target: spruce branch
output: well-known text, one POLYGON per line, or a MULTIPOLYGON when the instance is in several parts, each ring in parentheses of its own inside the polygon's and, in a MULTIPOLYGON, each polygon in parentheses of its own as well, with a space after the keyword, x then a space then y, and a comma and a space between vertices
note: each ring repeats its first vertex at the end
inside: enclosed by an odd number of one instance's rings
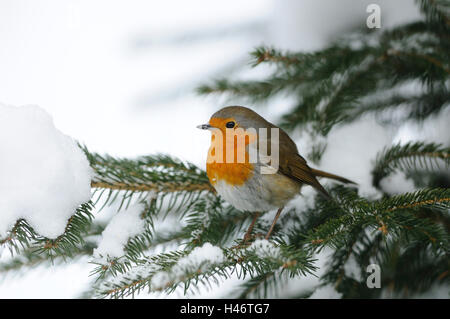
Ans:
POLYGON ((11 255, 13 252, 20 253, 20 249, 32 248, 36 254, 44 254, 50 259, 56 256, 66 256, 71 257, 71 254, 78 245, 84 245, 84 237, 90 228, 93 218, 92 212, 93 204, 89 202, 81 205, 69 219, 66 226, 63 234, 54 239, 47 238, 35 232, 26 220, 22 219, 18 220, 15 225, 6 237, 0 241, 0 245, 5 245, 10 249, 11 255))
POLYGON ((444 164, 447 168, 450 164, 450 148, 438 144, 419 142, 410 142, 404 145, 398 144, 386 148, 378 154, 372 173, 374 186, 380 189, 380 181, 384 178, 395 171, 407 171, 424 169, 429 170, 433 168, 433 164, 439 167, 439 164, 444 164))
POLYGON ((411 120, 422 121, 430 116, 439 112, 447 105, 450 98, 450 91, 445 87, 440 87, 432 90, 425 90, 422 94, 412 95, 399 93, 389 94, 377 94, 368 101, 360 105, 359 107, 349 111, 345 121, 347 122, 351 122, 366 114, 371 113, 384 114, 382 113, 396 107, 402 110, 402 114, 400 119, 392 120, 390 116, 383 117, 383 122, 388 123, 397 123, 401 121, 411 120))
POLYGON ((96 205, 104 197, 104 204, 100 209, 111 203, 116 201, 119 196, 121 198, 119 210, 125 203, 127 207, 133 199, 140 200, 154 196, 168 196, 171 205, 181 198, 181 203, 176 207, 178 208, 205 192, 214 192, 204 172, 194 165, 165 155, 145 156, 134 159, 115 158, 111 156, 102 156, 96 153, 92 153, 84 146, 80 146, 86 155, 95 174, 91 184, 94 189, 94 193, 97 197, 96 205))
POLYGON ((209 284, 210 280, 218 284, 217 277, 227 278, 234 273, 240 278, 251 276, 277 270, 287 272, 289 276, 304 275, 315 270, 313 263, 314 259, 305 251, 293 249, 290 245, 279 245, 280 254, 262 258, 256 250, 251 248, 239 250, 233 249, 223 249, 226 260, 220 263, 206 263, 193 268, 187 268, 184 272, 172 274, 171 270, 181 258, 188 255, 190 251, 176 251, 169 253, 164 253, 150 258, 145 265, 141 265, 139 269, 112 280, 103 282, 98 288, 98 292, 101 296, 117 298, 131 295, 143 289, 148 289, 155 292, 160 291, 173 292, 177 287, 182 286, 184 292, 200 284, 209 284), (154 280, 154 276, 166 277, 166 282, 162 284, 154 280))
POLYGON ((293 65, 291 64, 296 64, 301 62, 304 63, 305 56, 299 57, 295 54, 287 52, 280 52, 274 48, 268 47, 262 47, 264 46, 256 48, 253 52, 249 53, 254 59, 252 66, 254 67, 264 62, 279 63, 286 67, 293 65))
POLYGON ((250 296, 255 295, 260 298, 267 298, 269 290, 275 285, 276 280, 274 280, 275 272, 268 272, 268 273, 253 277, 240 286, 241 293, 240 291, 239 299, 248 299, 250 296))
POLYGON ((386 236, 399 237, 406 234, 419 241, 426 241, 438 249, 447 249, 448 245, 448 234, 442 226, 415 214, 415 210, 422 207, 432 207, 436 209, 450 209, 450 191, 446 189, 429 189, 401 195, 386 199, 370 202, 360 198, 354 201, 355 195, 349 195, 338 188, 333 192, 339 192, 338 203, 340 211, 340 215, 327 221, 308 233, 305 237, 308 247, 314 251, 319 251, 326 246, 337 249, 352 241, 352 234, 359 234, 362 230, 379 231, 386 236))
MULTIPOLYGON (((61 265, 67 262, 67 254, 55 256, 50 260, 46 254, 37 254, 34 248, 29 247, 21 251, 19 256, 17 255, 10 259, 0 263, 0 272, 4 275, 13 274, 20 274, 24 271, 28 270, 40 265, 47 265, 52 266, 61 265)), ((91 256, 94 248, 96 247, 95 243, 86 240, 84 244, 78 246, 71 251, 70 255, 71 257, 71 261, 75 261, 83 257, 91 256)))
MULTIPOLYGON (((287 272, 280 271, 273 271, 250 278, 236 288, 230 295, 232 298, 238 294, 238 299, 265 298, 273 298, 278 297, 283 293, 283 298, 287 298, 286 293, 283 289, 287 285, 292 282, 292 279, 287 272)), ((314 289, 310 289, 306 291, 302 290, 301 294, 294 297, 292 299, 307 298, 314 292, 314 289)))
POLYGON ((416 0, 419 4, 422 11, 425 15, 429 23, 436 25, 441 26, 443 30, 450 28, 450 6, 447 0, 416 0))
POLYGON ((129 238, 124 247, 125 255, 118 257, 102 256, 98 256, 90 263, 98 265, 91 273, 91 275, 97 275, 97 280, 101 280, 110 276, 115 276, 119 273, 123 273, 130 270, 133 266, 141 264, 146 256, 144 252, 152 245, 154 234, 154 218, 157 214, 156 205, 156 199, 152 199, 148 202, 140 202, 143 204, 144 208, 139 217, 144 220, 144 230, 133 237, 129 238))
POLYGON ((314 129, 326 135, 334 125, 345 122, 351 122, 370 110, 377 112, 385 110, 391 110, 401 104, 408 103, 411 116, 423 117, 437 112, 448 103, 448 78, 450 73, 448 36, 444 37, 439 29, 421 21, 385 31, 381 34, 354 33, 352 37, 341 39, 324 50, 311 53, 302 53, 282 52, 270 47, 258 47, 252 53, 252 65, 257 66, 263 63, 272 63, 276 68, 265 80, 241 81, 231 81, 227 79, 220 79, 210 85, 203 85, 197 90, 201 94, 226 94, 246 99, 252 103, 266 102, 271 98, 279 94, 289 94, 297 97, 295 108, 281 118, 281 126, 290 130, 310 124, 315 124, 314 129), (428 88, 422 94, 411 97, 405 96, 397 96, 388 100, 384 99, 373 101, 365 98, 371 95, 386 96, 386 92, 397 86, 417 80, 428 88))
POLYGON ((248 213, 238 211, 231 206, 226 204, 220 197, 214 196, 206 196, 196 202, 191 211, 186 215, 186 221, 185 232, 190 241, 186 244, 192 248, 203 245, 204 243, 208 242, 214 245, 225 246, 231 243, 231 240, 235 239, 245 227, 247 222, 251 219, 248 213))

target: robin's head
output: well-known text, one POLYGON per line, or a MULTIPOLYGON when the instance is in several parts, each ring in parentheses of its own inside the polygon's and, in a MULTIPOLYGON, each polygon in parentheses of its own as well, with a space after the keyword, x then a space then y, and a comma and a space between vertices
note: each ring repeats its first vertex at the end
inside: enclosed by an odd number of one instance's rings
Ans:
MULTIPOLYGON (((225 164, 226 170, 231 166, 227 165, 242 164, 252 167, 252 163, 258 162, 263 164, 261 171, 262 174, 273 174, 278 170, 279 156, 279 128, 267 121, 257 113, 248 108, 240 106, 229 106, 221 109, 213 114, 207 124, 197 126, 198 128, 212 131, 210 150, 208 154, 208 163, 220 163, 219 165, 225 164), (264 166, 270 163, 269 169, 264 166)), ((238 165, 236 169, 241 173, 242 167, 238 165)))
POLYGON ((219 129, 224 131, 228 128, 229 129, 241 128, 245 130, 252 128, 256 129, 261 128, 266 128, 273 127, 273 125, 265 120, 265 119, 258 114, 252 110, 248 108, 240 106, 227 106, 214 113, 211 117, 208 123, 197 126, 198 128, 208 130, 219 129))

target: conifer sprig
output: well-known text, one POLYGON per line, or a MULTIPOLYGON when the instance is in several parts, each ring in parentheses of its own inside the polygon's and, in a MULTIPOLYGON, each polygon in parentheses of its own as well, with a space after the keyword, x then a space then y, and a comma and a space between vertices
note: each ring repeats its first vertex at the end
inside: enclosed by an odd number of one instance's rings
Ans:
POLYGON ((172 292, 178 287, 183 287, 184 292, 201 284, 209 285, 212 280, 217 285, 219 277, 228 278, 232 274, 236 274, 237 277, 243 279, 276 270, 286 272, 291 276, 304 275, 308 273, 312 273, 316 268, 313 264, 314 259, 306 252, 293 249, 290 245, 279 245, 275 250, 281 252, 277 255, 268 255, 266 259, 262 259, 256 249, 250 248, 240 250, 236 250, 235 248, 223 249, 226 260, 220 263, 211 263, 203 264, 196 268, 192 269, 188 268, 185 272, 170 276, 172 267, 176 265, 178 260, 188 255, 190 251, 179 251, 168 253, 163 253, 149 259, 147 266, 131 272, 121 277, 104 282, 98 287, 98 293, 104 297, 123 297, 131 295, 145 289, 155 292, 161 291, 172 292), (168 281, 162 284, 152 279, 162 272, 168 273, 168 281))
POLYGON ((84 244, 84 237, 90 228, 93 218, 92 212, 93 204, 89 202, 81 205, 69 219, 63 234, 54 239, 47 238, 39 234, 31 227, 27 221, 23 219, 19 219, 9 233, 6 238, 0 240, 0 245, 4 245, 10 249, 11 253, 20 254, 23 249, 32 248, 35 253, 40 254, 45 254, 50 259, 56 256, 70 257, 74 249, 84 244))
POLYGON ((161 199, 158 203, 162 204, 162 198, 167 196, 168 205, 171 208, 189 207, 189 203, 194 201, 201 193, 213 191, 205 173, 192 164, 175 159, 166 155, 145 156, 134 159, 121 159, 89 152, 86 147, 81 146, 95 172, 91 185, 95 190, 93 196, 96 196, 96 205, 102 198, 103 202, 102 208, 114 201, 119 197, 121 198, 119 209, 124 205, 127 207, 132 200, 141 200, 151 197, 158 197, 161 199))
MULTIPOLYGON (((421 22, 416 22, 379 33, 360 32, 339 40, 326 49, 311 53, 302 53, 282 52, 270 47, 259 47, 252 54, 252 65, 257 66, 263 63, 270 63, 277 67, 265 80, 241 81, 217 80, 210 85, 203 85, 198 88, 199 94, 225 94, 230 97, 238 97, 255 104, 267 103, 271 98, 280 94, 288 94, 297 98, 294 109, 284 115, 280 124, 288 129, 314 124, 314 130, 326 135, 335 124, 346 122, 350 122, 369 112, 382 112, 404 105, 409 109, 406 118, 422 119, 431 114, 436 113, 448 104, 448 79, 450 75, 449 39, 438 25, 421 22), (419 94, 392 94, 391 91, 415 83, 420 87, 419 94)), ((432 9, 436 6, 422 0, 422 6, 433 12, 430 16, 442 15, 442 11, 432 9)))
POLYGON ((400 171, 405 172, 415 170, 431 170, 434 168, 447 170, 450 165, 450 148, 438 144, 419 142, 410 142, 404 145, 398 144, 386 148, 378 154, 372 174, 373 178, 373 186, 380 187, 381 180, 390 174, 400 171))

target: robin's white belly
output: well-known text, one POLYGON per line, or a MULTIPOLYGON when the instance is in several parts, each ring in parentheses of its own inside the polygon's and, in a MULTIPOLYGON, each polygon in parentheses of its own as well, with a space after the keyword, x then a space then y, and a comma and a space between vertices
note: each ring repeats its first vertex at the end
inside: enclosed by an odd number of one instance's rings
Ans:
POLYGON ((293 198, 299 193, 301 185, 295 182, 286 176, 279 174, 255 174, 242 185, 238 186, 229 184, 222 180, 217 181, 214 186, 219 195, 232 205, 237 209, 242 211, 261 212, 280 208, 293 198))

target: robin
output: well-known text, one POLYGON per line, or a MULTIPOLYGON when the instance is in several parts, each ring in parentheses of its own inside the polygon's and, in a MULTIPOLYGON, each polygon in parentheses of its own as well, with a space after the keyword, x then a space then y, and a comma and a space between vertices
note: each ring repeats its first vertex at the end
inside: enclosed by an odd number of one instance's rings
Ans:
POLYGON ((244 243, 250 238, 253 227, 258 217, 262 212, 277 209, 277 213, 265 238, 269 238, 278 219, 285 205, 299 193, 301 188, 304 184, 312 186, 321 194, 329 199, 330 195, 318 181, 316 177, 323 177, 333 179, 345 183, 355 183, 345 178, 309 167, 306 161, 299 153, 296 145, 286 132, 266 120, 251 109, 240 106, 229 106, 221 109, 212 115, 208 123, 196 127, 212 131, 212 142, 208 154, 206 169, 209 180, 217 193, 237 209, 254 213, 254 218, 244 237, 244 243), (245 139, 242 148, 245 155, 239 159, 238 142, 239 134, 245 134, 245 139), (273 153, 277 151, 278 154, 270 154, 270 161, 267 160, 267 155, 259 154, 265 142, 265 148, 273 153), (257 158, 250 158, 251 150, 257 151, 257 158), (261 170, 269 168, 268 173, 261 170), (270 135, 262 130, 271 131, 270 135), (231 152, 233 156, 229 156, 231 152))

